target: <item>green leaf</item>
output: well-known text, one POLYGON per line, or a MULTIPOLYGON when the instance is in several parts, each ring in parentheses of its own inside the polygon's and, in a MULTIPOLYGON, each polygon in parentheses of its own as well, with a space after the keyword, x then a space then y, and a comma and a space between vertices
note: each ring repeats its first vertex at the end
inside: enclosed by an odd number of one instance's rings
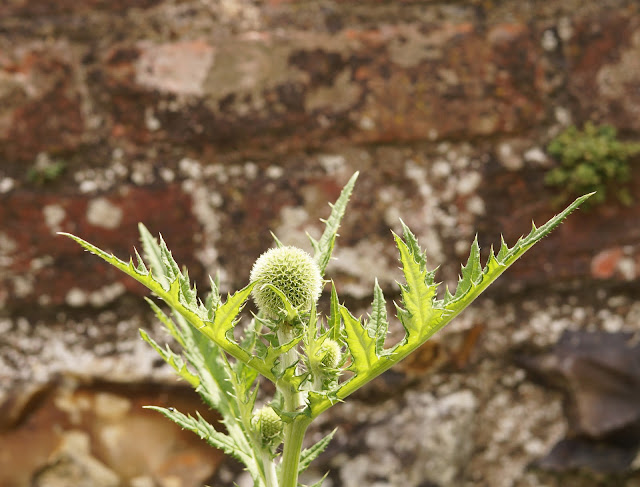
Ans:
POLYGON ((233 340, 233 328, 236 323, 237 316, 248 298, 254 284, 249 285, 228 297, 227 301, 216 309, 214 319, 209 319, 210 311, 195 299, 188 284, 188 280, 180 273, 176 264, 161 238, 160 245, 163 264, 167 272, 166 276, 170 284, 166 287, 154 277, 152 273, 142 273, 133 264, 131 260, 127 263, 81 239, 71 234, 60 233, 74 240, 86 249, 144 285, 153 292, 187 320, 190 324, 203 333, 229 354, 254 368, 268 379, 275 381, 273 374, 260 358, 253 356, 249 351, 245 350, 233 340))
POLYGON ((325 229, 319 241, 309 236, 314 252, 314 257, 323 275, 331 257, 337 235, 338 228, 343 217, 354 186, 359 173, 357 171, 349 180, 342 190, 340 195, 334 204, 330 205, 332 209, 331 213, 328 219, 323 221, 325 224, 325 229))
POLYGON ((327 324, 327 328, 330 332, 330 338, 337 342, 343 341, 341 323, 340 306, 335 285, 332 280, 330 306, 330 310, 327 324))
POLYGON ((175 340, 179 343, 182 348, 186 348, 185 345, 184 334, 185 330, 181 327, 179 329, 175 322, 169 317, 149 298, 145 297, 145 299, 158 319, 164 326, 165 328, 175 340))
POLYGON ((321 487, 329 472, 326 472, 321 479, 310 486, 311 487, 321 487))
POLYGON ((244 449, 239 445, 235 441, 232 437, 218 431, 210 424, 198 413, 196 418, 182 413, 177 410, 154 406, 145 406, 145 408, 157 411, 173 421, 180 426, 195 433, 212 446, 221 450, 231 456, 244 463, 251 474, 253 478, 260 477, 259 468, 253 457, 252 452, 244 449))
POLYGON ((167 345, 165 350, 157 344, 144 330, 140 329, 139 332, 144 341, 145 341, 175 370, 178 375, 188 382, 195 390, 200 384, 200 380, 198 376, 191 373, 188 369, 182 357, 174 353, 167 345))
POLYGON ((436 298, 437 284, 428 284, 429 280, 427 270, 421 264, 424 260, 419 249, 409 247, 399 236, 395 235, 396 242, 400 255, 400 259, 405 280, 405 284, 401 285, 402 307, 397 306, 397 315, 406 331, 406 336, 397 349, 404 347, 411 342, 424 341, 435 332, 444 318, 445 312, 437 306, 436 298), (415 254, 416 250, 420 253, 415 254))
POLYGON ((433 277, 426 267, 426 260, 412 233, 405 231, 405 240, 395 235, 405 280, 401 287, 402 303, 396 306, 398 316, 406 332, 404 339, 386 354, 380 356, 377 346, 378 342, 363 331, 362 325, 342 306, 341 311, 347 337, 347 343, 352 355, 351 369, 355 374, 341 386, 333 398, 310 394, 308 399, 313 418, 328 408, 337 400, 342 400, 371 380, 414 351, 461 312, 485 289, 511 265, 529 249, 552 231, 572 212, 593 194, 588 194, 577 199, 568 207, 539 228, 534 225, 528 235, 519 239, 511 249, 503 240, 497 256, 492 251, 485 267, 481 268, 477 241, 473 242, 467 264, 463 267, 457 290, 453 296, 448 291, 443 301, 436 299, 437 284, 433 283, 433 277))
POLYGON ((374 298, 372 304, 372 312, 368 321, 366 322, 365 327, 368 335, 376 340, 376 355, 380 356, 384 353, 384 345, 388 330, 389 322, 388 324, 387 315, 386 304, 383 293, 376 278, 374 286, 374 298))
POLYGON ((311 462, 317 458, 326 448, 334 436, 338 428, 336 428, 316 443, 313 446, 302 451, 300 457, 299 469, 299 473, 301 473, 307 469, 311 462))
POLYGON ((345 329, 347 347, 352 358, 352 361, 348 369, 356 375, 364 374, 373 369, 375 364, 379 360, 376 354, 377 344, 377 340, 373 339, 367 332, 360 321, 353 316, 346 307, 341 306, 340 310, 345 329))
POLYGON ((472 244, 470 254, 466 266, 462 266, 462 274, 458 282, 453 300, 460 300, 475 286, 479 284, 482 279, 482 275, 483 273, 480 261, 480 250, 476 236, 472 244))
POLYGON ((139 223, 138 225, 143 251, 145 256, 149 262, 152 271, 156 277, 164 287, 168 287, 169 282, 166 276, 166 272, 165 265, 162 258, 162 254, 159 246, 156 240, 142 223, 139 223))

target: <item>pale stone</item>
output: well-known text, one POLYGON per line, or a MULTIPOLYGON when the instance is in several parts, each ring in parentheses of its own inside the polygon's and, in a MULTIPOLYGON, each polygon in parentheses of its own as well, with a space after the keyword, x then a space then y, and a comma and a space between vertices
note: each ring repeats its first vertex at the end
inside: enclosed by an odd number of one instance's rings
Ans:
POLYGON ((87 210, 87 220, 90 224, 111 230, 116 228, 120 225, 123 215, 122 209, 115 205, 105 198, 100 197, 90 201, 87 210))
POLYGON ((182 94, 199 95, 203 93, 203 84, 214 61, 215 48, 202 40, 196 40, 156 45, 143 45, 143 50, 136 66, 136 82, 142 85, 173 93, 182 94))

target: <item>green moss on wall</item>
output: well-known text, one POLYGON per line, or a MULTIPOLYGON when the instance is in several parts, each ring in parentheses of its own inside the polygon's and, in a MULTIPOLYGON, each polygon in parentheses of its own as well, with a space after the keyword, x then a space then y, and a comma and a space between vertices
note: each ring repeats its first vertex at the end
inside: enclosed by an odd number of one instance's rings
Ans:
POLYGON ((546 173, 545 182, 560 189, 559 200, 565 200, 575 195, 594 191, 598 193, 591 199, 594 204, 602 203, 606 200, 608 192, 614 191, 617 199, 628 206, 633 201, 627 185, 631 178, 631 170, 630 159, 635 155, 640 153, 640 143, 619 141, 615 127, 608 125, 597 126, 588 121, 580 131, 575 125, 568 128, 554 138, 546 148, 559 164, 546 173))

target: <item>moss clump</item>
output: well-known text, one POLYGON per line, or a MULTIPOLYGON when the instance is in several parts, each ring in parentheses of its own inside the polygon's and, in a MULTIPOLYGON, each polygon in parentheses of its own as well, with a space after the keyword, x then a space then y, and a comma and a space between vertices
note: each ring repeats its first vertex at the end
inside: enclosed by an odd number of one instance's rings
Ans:
POLYGON ((628 189, 623 185, 631 179, 631 171, 629 160, 633 155, 640 153, 640 143, 618 141, 616 129, 609 125, 597 126, 588 121, 580 131, 575 125, 568 128, 553 139, 547 147, 548 151, 560 164, 548 171, 544 178, 547 185, 561 187, 560 200, 565 200, 576 194, 596 192, 591 201, 596 204, 604 202, 607 195, 607 189, 614 189, 619 200, 624 204, 631 205, 632 199, 628 189))
POLYGON ((58 160, 53 161, 46 157, 39 157, 38 161, 28 170, 26 177, 29 182, 39 185, 43 185, 47 183, 52 182, 59 178, 63 174, 66 169, 67 165, 64 161, 58 160))

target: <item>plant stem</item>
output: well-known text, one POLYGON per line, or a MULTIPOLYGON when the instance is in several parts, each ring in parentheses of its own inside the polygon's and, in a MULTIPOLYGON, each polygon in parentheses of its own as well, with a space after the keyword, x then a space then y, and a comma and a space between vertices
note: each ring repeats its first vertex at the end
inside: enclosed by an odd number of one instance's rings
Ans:
MULTIPOLYGON (((276 333, 278 338, 279 344, 282 345, 288 343, 295 338, 293 330, 289 324, 285 322, 281 324, 276 333)), ((290 350, 282 354, 280 359, 281 361, 281 371, 283 372, 297 361, 297 352, 295 347, 290 350)))
POLYGON ((286 424, 284 432, 284 448, 280 474, 281 478, 280 487, 297 487, 298 481, 298 473, 300 458, 304 436, 307 428, 312 420, 308 417, 298 416, 290 423, 286 424))
POLYGON ((268 452, 264 451, 262 453, 262 460, 263 468, 265 479, 266 487, 277 487, 279 486, 277 477, 276 473, 275 464, 271 456, 268 452))
MULTIPOLYGON (((312 420, 305 416, 297 416, 291 423, 285 423, 283 445, 284 443, 282 461, 280 467, 280 487, 297 487, 298 481, 298 471, 303 441, 306 430, 312 420)), ((303 393, 293 388, 288 384, 276 384, 283 397, 284 410, 291 413, 296 412, 303 403, 303 393)), ((293 348, 281 356, 282 372, 293 365, 297 359, 297 350, 293 348)), ((286 343, 293 339, 293 334, 288 324, 284 323, 277 332, 280 344, 286 343)))

